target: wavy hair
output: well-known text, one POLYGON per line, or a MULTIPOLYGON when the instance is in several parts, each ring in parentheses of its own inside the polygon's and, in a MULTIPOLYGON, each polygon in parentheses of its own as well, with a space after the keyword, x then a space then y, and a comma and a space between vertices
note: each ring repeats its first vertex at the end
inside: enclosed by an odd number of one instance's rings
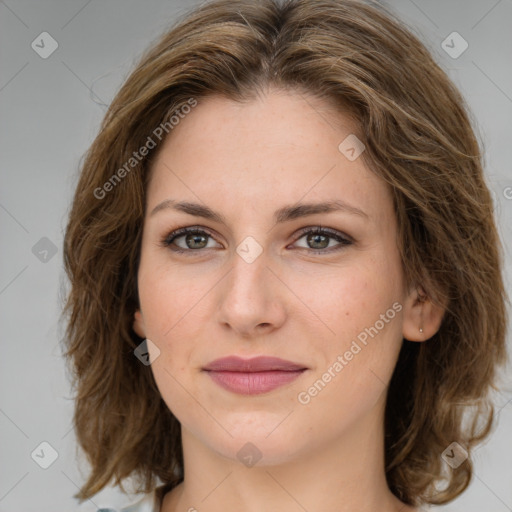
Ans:
POLYGON ((84 157, 64 239, 64 261, 70 287, 64 311, 66 317, 65 358, 72 369, 75 398, 74 424, 77 438, 92 468, 87 481, 75 496, 84 501, 113 481, 122 488, 125 477, 136 477, 139 492, 151 492, 158 478, 169 490, 184 479, 180 425, 161 398, 149 366, 143 366, 133 353, 142 340, 132 330, 133 314, 138 306, 137 275, 147 180, 153 151, 133 163, 134 153, 144 146, 156 127, 169 125, 166 115, 215 93, 235 101, 248 101, 268 87, 312 94, 354 118, 366 150, 362 156, 367 166, 391 187, 398 224, 399 246, 406 283, 422 287, 430 300, 447 308, 439 331, 426 343, 404 343, 388 390, 385 420, 385 471, 390 490, 408 505, 448 503, 466 489, 472 477, 471 450, 489 434, 495 421, 490 392, 497 387, 498 365, 506 363, 507 298, 502 279, 502 249, 494 220, 492 199, 483 174, 483 157, 465 100, 417 36, 390 12, 377 4, 353 0, 215 0, 190 11, 146 51, 111 103, 96 138, 84 157), (456 469, 447 468, 440 455, 454 440, 467 450, 470 457, 456 469))

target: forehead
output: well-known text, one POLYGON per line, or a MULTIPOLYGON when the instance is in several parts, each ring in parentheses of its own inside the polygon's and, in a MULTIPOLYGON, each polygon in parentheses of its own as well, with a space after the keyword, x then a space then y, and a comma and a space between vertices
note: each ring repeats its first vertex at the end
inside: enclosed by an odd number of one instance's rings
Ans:
POLYGON ((193 110, 183 118, 164 141, 152 168, 147 200, 149 210, 161 201, 170 198, 204 202, 216 209, 249 208, 262 212, 262 208, 277 209, 280 203, 309 202, 317 200, 344 200, 366 211, 371 215, 390 207, 390 196, 386 186, 376 175, 366 168, 361 157, 351 161, 340 149, 340 144, 356 136, 357 126, 349 117, 334 111, 330 105, 317 98, 299 93, 273 91, 249 101, 236 102, 221 96, 204 97, 193 110))

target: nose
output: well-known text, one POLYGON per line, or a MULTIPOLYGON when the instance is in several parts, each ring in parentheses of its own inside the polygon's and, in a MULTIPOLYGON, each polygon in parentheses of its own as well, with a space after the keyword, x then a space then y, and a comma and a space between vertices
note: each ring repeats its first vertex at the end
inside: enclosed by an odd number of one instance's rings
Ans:
POLYGON ((224 330, 231 330, 240 337, 251 338, 268 334, 279 328, 284 324, 286 317, 286 299, 291 293, 279 278, 276 269, 270 268, 268 259, 264 251, 257 259, 249 263, 234 252, 232 268, 221 282, 217 290, 219 307, 217 311, 218 321, 224 330))

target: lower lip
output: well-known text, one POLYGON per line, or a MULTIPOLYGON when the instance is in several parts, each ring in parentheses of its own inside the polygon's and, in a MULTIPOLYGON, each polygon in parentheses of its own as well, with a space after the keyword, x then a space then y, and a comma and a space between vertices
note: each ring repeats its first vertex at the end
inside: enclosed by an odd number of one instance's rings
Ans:
POLYGON ((294 380, 302 374, 305 370, 299 370, 297 371, 274 371, 252 372, 214 371, 208 371, 209 376, 219 385, 223 388, 238 394, 250 395, 259 394, 271 391, 294 380))

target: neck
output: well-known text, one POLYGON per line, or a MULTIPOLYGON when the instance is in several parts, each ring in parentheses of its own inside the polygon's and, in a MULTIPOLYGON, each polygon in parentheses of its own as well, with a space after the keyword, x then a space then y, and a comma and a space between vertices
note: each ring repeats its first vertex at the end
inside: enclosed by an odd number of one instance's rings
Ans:
MULTIPOLYGON (((224 457, 196 437, 188 430, 182 427, 182 438, 184 458, 184 482, 165 497, 161 512, 185 511, 190 512, 224 512, 228 510, 243 510, 247 512, 259 512, 263 510, 279 510, 283 512, 296 512, 300 510, 332 510, 338 512, 370 512, 413 511, 397 499, 390 491, 386 482, 384 466, 384 438, 383 425, 384 401, 376 406, 380 413, 375 416, 375 410, 351 428, 341 439, 318 441, 310 444, 313 448, 290 456, 288 460, 272 465, 261 465, 262 460, 252 467, 247 467, 235 458, 224 457)), ((305 433, 313 439, 315 433, 305 433)), ((242 447, 246 442, 240 441, 242 447)))

